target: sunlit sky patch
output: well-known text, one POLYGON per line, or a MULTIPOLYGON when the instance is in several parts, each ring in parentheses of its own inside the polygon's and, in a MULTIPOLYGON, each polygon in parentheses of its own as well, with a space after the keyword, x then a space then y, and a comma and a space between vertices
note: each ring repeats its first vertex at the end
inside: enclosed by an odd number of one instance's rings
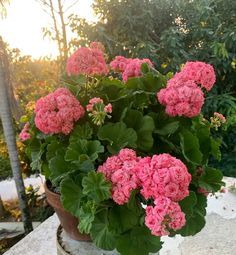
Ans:
MULTIPOLYGON (((44 56, 53 57, 57 55, 57 48, 56 43, 46 38, 43 39, 42 27, 46 27, 50 25, 51 20, 48 14, 43 11, 40 4, 35 0, 11 0, 10 6, 7 6, 7 18, 0 20, 0 34, 3 38, 3 40, 10 44, 10 48, 19 48, 24 55, 30 55, 34 58, 38 58, 44 56)), ((91 5, 94 0, 81 0, 75 5, 74 5, 70 12, 72 12, 89 21, 94 20, 94 17, 91 5)), ((71 1, 63 1, 70 3, 75 1, 69 0, 71 1)))

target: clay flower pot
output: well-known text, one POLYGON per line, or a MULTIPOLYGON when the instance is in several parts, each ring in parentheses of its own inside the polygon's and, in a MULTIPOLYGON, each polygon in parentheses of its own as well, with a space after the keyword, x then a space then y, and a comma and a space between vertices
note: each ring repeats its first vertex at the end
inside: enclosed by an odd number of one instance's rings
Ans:
POLYGON ((60 199, 60 195, 49 190, 48 185, 49 187, 49 183, 47 180, 44 184, 45 192, 47 199, 48 203, 53 207, 58 217, 62 227, 71 239, 79 241, 91 241, 91 239, 89 235, 84 234, 80 233, 77 227, 79 222, 78 223, 78 218, 74 217, 71 213, 67 212, 63 207, 60 199))

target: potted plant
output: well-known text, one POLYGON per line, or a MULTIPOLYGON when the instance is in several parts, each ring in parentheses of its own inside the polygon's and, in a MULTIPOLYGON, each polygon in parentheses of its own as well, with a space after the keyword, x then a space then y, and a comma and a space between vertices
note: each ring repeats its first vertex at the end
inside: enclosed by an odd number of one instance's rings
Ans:
POLYGON ((161 249, 160 237, 164 235, 174 236, 179 233, 183 236, 194 235, 204 227, 208 194, 218 191, 223 184, 221 171, 208 166, 209 157, 214 157, 219 160, 221 139, 213 137, 212 131, 219 128, 226 120, 218 113, 207 120, 201 113, 205 95, 212 87, 215 82, 215 74, 212 66, 202 62, 187 62, 179 73, 162 75, 153 65, 149 59, 131 59, 118 56, 107 66, 102 45, 98 43, 92 43, 89 48, 81 47, 68 58, 66 69, 67 74, 63 77, 62 87, 37 101, 33 115, 22 131, 20 137, 27 146, 27 153, 31 156, 33 169, 39 169, 49 183, 48 188, 59 197, 64 209, 73 216, 75 227, 82 233, 90 236, 93 242, 99 247, 106 250, 117 249, 121 255, 144 255, 161 249))

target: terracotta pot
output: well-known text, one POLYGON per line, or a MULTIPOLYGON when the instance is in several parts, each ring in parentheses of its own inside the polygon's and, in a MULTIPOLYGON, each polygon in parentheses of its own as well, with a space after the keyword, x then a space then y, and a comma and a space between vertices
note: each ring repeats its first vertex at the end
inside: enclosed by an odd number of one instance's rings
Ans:
POLYGON ((48 187, 50 183, 51 182, 46 181, 44 185, 46 197, 48 202, 54 209, 58 217, 61 224, 61 225, 70 238, 74 240, 81 241, 91 241, 91 239, 89 235, 83 234, 80 233, 77 227, 79 222, 77 218, 63 208, 60 198, 60 195, 51 191, 48 187))

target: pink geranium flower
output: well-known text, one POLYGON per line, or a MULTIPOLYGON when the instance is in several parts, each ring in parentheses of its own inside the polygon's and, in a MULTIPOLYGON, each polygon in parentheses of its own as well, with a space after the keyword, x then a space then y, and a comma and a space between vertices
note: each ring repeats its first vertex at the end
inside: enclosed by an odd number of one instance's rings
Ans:
POLYGON ((99 44, 91 44, 92 48, 82 47, 80 48, 75 52, 68 58, 66 67, 66 71, 68 75, 77 75, 81 74, 86 75, 98 75, 107 74, 108 72, 109 71, 105 61, 104 54, 98 45, 99 44))
POLYGON ((37 128, 41 131, 46 134, 56 134, 58 133, 69 134, 73 128, 75 122, 79 120, 84 114, 84 110, 80 103, 72 93, 68 89, 64 88, 58 88, 55 92, 51 93, 44 97, 40 99, 36 102, 35 113, 36 114, 35 119, 35 123, 37 128))
POLYGON ((162 89, 158 92, 157 97, 159 101, 162 105, 166 106, 165 110, 168 115, 173 116, 183 116, 191 118, 200 114, 204 101, 204 95, 200 88, 196 84, 193 80, 185 81, 180 80, 182 79, 175 79, 169 81, 167 88, 162 89))
POLYGON ((29 132, 29 126, 30 128, 28 121, 24 126, 21 132, 20 131, 19 137, 21 141, 25 141, 31 138, 31 136, 29 132))
POLYGON ((157 236, 161 236, 168 235, 169 233, 168 229, 172 229, 176 230, 180 229, 184 226, 186 222, 185 215, 181 210, 180 206, 175 202, 172 201, 168 198, 163 196, 159 196, 155 201, 155 206, 147 206, 146 210, 145 225, 150 229, 152 234, 157 236))
POLYGON ((147 63, 148 65, 153 66, 152 62, 148 59, 142 59, 134 58, 136 59, 126 58, 121 56, 117 56, 110 64, 111 68, 115 71, 120 72, 122 73, 122 77, 123 81, 127 81, 129 77, 137 77, 141 76, 141 66, 143 63, 147 63))

